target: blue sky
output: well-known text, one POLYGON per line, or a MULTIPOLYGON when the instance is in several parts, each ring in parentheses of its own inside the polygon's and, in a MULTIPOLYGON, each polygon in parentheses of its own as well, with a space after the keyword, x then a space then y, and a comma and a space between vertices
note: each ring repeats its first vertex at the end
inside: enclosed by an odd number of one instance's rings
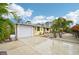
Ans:
POLYGON ((74 11, 78 9, 79 9, 79 4, 75 3, 76 4, 72 3, 68 4, 69 3, 42 3, 44 4, 40 3, 39 4, 37 3, 21 3, 23 4, 18 4, 20 5, 24 8, 27 9, 28 8, 34 10, 34 12, 33 16, 39 15, 52 16, 59 17, 57 16, 62 16, 72 11, 74 11))
POLYGON ((16 11, 19 16, 21 16, 23 21, 31 20, 33 23, 43 23, 54 20, 56 18, 60 17, 64 17, 64 18, 72 20, 74 23, 74 24, 79 23, 79 4, 77 3, 16 3, 18 4, 13 4, 9 6, 9 8, 16 11))

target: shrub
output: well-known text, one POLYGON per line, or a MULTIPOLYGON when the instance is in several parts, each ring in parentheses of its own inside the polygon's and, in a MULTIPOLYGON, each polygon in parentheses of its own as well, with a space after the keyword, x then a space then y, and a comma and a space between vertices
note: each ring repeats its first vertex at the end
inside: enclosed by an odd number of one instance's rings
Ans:
POLYGON ((15 31, 14 29, 14 25, 13 24, 9 19, 5 19, 5 20, 1 18, 0 19, 0 42, 5 40, 9 38, 11 34, 15 31))

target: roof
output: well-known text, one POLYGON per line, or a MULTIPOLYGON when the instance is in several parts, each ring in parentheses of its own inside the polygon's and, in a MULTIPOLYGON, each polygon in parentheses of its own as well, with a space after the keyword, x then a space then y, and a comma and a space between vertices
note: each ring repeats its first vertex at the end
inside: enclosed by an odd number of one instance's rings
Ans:
POLYGON ((77 30, 78 32, 79 28, 79 25, 75 25, 70 29, 77 30))
POLYGON ((46 26, 34 24, 17 24, 20 25, 29 26, 36 27, 40 27, 47 28, 51 28, 46 26))

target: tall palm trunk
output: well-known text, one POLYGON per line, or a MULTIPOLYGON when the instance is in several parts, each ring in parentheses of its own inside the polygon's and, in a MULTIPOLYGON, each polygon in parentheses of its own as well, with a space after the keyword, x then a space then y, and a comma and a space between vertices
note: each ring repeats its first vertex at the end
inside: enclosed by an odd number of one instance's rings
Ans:
POLYGON ((58 37, 56 36, 56 32, 53 32, 54 36, 54 38, 58 37))
POLYGON ((75 37, 78 38, 77 33, 76 31, 75 33, 75 37))
POLYGON ((59 32, 59 37, 62 38, 62 34, 63 33, 59 32))
POLYGON ((18 25, 17 23, 16 25, 15 28, 16 26, 15 31, 15 36, 16 34, 15 39, 18 40, 17 36, 18 38, 17 33, 18 35, 17 31, 18 25))

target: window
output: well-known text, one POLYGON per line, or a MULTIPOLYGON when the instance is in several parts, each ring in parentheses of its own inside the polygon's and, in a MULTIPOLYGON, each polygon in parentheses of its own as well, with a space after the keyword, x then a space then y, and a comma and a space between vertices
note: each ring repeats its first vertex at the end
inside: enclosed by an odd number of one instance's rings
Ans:
POLYGON ((49 28, 47 28, 47 31, 49 31, 49 28))
POLYGON ((37 31, 40 31, 40 27, 37 27, 37 31))

